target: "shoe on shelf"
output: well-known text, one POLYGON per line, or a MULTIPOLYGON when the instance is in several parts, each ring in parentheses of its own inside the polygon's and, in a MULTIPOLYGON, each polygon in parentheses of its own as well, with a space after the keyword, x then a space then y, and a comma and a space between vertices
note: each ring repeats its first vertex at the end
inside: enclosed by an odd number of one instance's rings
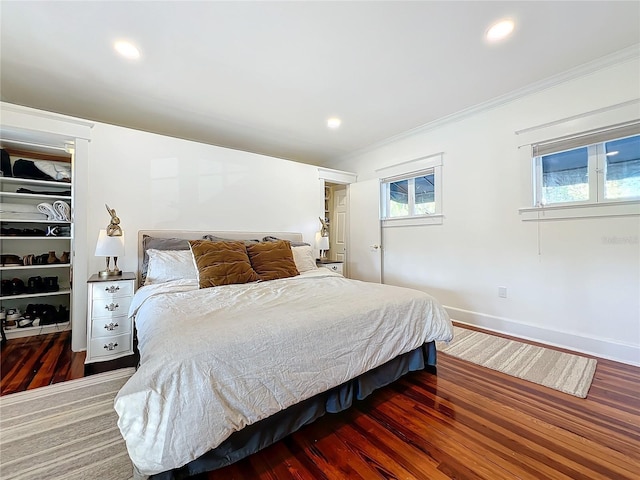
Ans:
POLYGON ((44 284, 42 277, 38 276, 28 277, 27 288, 27 293, 41 293, 45 291, 44 284))
POLYGON ((28 304, 25 311, 24 318, 33 320, 38 317, 38 305, 34 304, 28 304))
POLYGON ((45 304, 41 304, 37 306, 38 308, 38 316, 40 320, 40 325, 49 325, 53 324, 58 323, 58 313, 53 305, 45 304))
POLYGON ((24 281, 19 278, 14 278, 11 280, 12 286, 12 294, 15 295, 23 294, 26 292, 26 288, 24 282, 24 281))
POLYGON ((59 291, 58 278, 57 276, 53 276, 51 277, 45 277, 42 279, 44 284, 44 288, 42 291, 48 292, 52 292, 59 291))
POLYGON ((0 295, 3 296, 7 296, 12 295, 13 291, 13 286, 11 280, 5 279, 1 281, 0 291, 0 295))
POLYGON ((19 321, 23 319, 20 310, 16 308, 12 308, 7 310, 6 315, 6 328, 8 329, 15 328, 18 324, 19 321))
POLYGON ((18 328, 24 328, 29 327, 33 325, 34 321, 30 319, 26 319, 22 318, 23 319, 18 320, 17 324, 18 328))
POLYGON ((70 316, 68 308, 60 304, 57 317, 58 321, 58 323, 64 323, 69 321, 70 316))
POLYGON ((2 267, 3 266, 19 266, 23 265, 22 260, 18 255, 8 254, 2 254, 0 258, 1 258, 2 267))

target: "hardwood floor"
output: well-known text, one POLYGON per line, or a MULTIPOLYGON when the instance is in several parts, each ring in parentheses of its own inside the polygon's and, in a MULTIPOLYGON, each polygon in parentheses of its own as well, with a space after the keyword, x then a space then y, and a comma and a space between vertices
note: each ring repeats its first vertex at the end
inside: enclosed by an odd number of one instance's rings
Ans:
POLYGON ((84 366, 85 352, 71 352, 71 331, 62 332, 44 335, 25 337, 8 340, 2 347, 0 358, 0 396, 77 378, 84 377, 84 366))
MULTIPOLYGON (((600 359, 588 397, 581 399, 502 374, 440 353, 438 360, 438 375, 416 372, 377 392, 348 411, 335 415, 328 415, 268 448, 224 469, 198 476, 201 480, 260 479, 488 479, 637 479, 640 471, 640 368, 600 359)), ((69 338, 58 334, 42 341, 12 340, 2 348, 2 394, 81 376, 82 355, 69 352, 69 338)))

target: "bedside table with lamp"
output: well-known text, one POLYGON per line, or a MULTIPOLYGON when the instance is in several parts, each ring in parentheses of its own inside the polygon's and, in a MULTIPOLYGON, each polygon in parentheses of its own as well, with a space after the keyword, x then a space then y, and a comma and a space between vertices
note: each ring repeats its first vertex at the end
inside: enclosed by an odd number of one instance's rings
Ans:
MULTIPOLYGON (((101 362, 105 362, 130 356, 132 358, 117 363, 113 368, 120 368, 124 366, 135 366, 138 360, 134 358, 134 329, 133 320, 128 317, 128 312, 135 290, 136 275, 132 272, 122 272, 117 265, 117 257, 124 255, 124 234, 118 225, 119 221, 115 215, 115 211, 106 206, 112 217, 112 223, 105 229, 100 230, 96 247, 95 256, 106 256, 106 268, 88 278, 88 288, 87 351, 85 361, 85 365, 101 362), (114 257, 114 267, 110 268, 110 257, 114 257)), ((107 365, 103 365, 99 370, 111 370, 107 365)))

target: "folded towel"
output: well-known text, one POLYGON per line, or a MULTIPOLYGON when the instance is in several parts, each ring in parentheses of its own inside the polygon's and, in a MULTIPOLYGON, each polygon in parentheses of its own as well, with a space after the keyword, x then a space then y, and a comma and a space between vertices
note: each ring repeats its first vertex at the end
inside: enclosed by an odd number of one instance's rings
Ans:
POLYGON ((7 220, 15 219, 20 220, 46 220, 47 216, 40 213, 36 205, 30 204, 4 203, 0 203, 0 218, 7 220))
POLYGON ((71 190, 51 191, 42 191, 32 190, 25 188, 18 188, 15 193, 24 193, 41 195, 64 196, 71 196, 71 190))
POLYGON ((69 181, 71 178, 71 164, 52 161, 34 161, 34 165, 41 171, 45 173, 57 181, 69 181))
POLYGON ((71 217, 71 212, 69 204, 60 200, 53 203, 53 208, 56 214, 58 220, 63 221, 70 221, 71 217))
POLYGON ((36 205, 30 204, 6 203, 2 202, 4 203, 0 203, 0 210, 3 213, 38 213, 38 209, 36 205))
POLYGON ((0 210, 0 213, 3 221, 10 220, 47 220, 47 216, 41 213, 17 212, 8 212, 0 210))
POLYGON ((39 211, 47 216, 47 220, 53 220, 51 221, 59 220, 59 219, 56 212, 51 204, 44 202, 39 204, 38 203, 37 207, 39 211))

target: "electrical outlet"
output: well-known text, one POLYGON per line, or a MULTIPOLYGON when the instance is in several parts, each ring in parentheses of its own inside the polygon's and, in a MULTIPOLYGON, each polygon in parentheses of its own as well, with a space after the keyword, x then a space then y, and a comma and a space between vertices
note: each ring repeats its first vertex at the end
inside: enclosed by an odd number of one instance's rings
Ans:
POLYGON ((498 296, 501 298, 507 298, 507 288, 503 286, 499 286, 498 289, 498 296))

